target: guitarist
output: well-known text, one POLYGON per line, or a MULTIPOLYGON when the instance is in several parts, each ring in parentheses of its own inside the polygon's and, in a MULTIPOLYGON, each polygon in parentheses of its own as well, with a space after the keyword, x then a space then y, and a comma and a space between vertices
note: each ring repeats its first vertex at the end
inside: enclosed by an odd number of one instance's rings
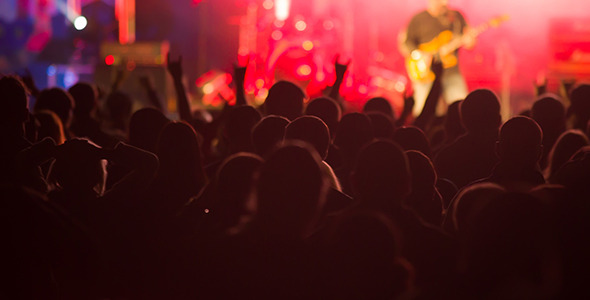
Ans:
MULTIPOLYGON (((467 86, 457 64, 457 58, 458 46, 454 49, 445 49, 449 42, 453 41, 455 45, 459 43, 461 47, 472 48, 476 43, 475 35, 470 33, 469 28, 462 14, 456 10, 449 9, 447 5, 448 0, 428 0, 427 9, 418 13, 412 17, 406 31, 400 34, 400 52, 410 60, 418 63, 408 64, 408 72, 413 85, 415 103, 414 110, 414 116, 419 115, 432 85, 433 75, 429 70, 431 59, 441 60, 445 68, 441 79, 442 87, 442 96, 446 105, 458 100, 462 100, 468 93, 467 86), (426 69, 425 77, 418 75, 410 68, 426 69)), ((447 105, 443 106, 445 111, 447 105)))

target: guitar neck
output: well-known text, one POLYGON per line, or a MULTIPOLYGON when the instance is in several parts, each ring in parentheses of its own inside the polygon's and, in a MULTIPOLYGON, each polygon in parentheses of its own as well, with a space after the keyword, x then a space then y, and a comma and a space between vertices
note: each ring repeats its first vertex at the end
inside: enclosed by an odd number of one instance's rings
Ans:
MULTIPOLYGON (((464 44, 463 41, 459 36, 459 38, 455 38, 449 42, 449 43, 444 46, 445 52, 450 53, 451 53, 465 45, 464 44)), ((471 34, 475 37, 476 37, 485 31, 490 27, 488 23, 484 23, 472 29, 471 34)))

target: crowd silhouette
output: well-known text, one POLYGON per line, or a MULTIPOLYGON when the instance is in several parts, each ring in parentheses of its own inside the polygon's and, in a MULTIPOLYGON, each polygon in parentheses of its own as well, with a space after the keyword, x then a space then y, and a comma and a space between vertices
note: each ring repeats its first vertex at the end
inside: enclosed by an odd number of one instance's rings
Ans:
MULTIPOLYGON (((335 63, 337 80, 327 95, 310 100, 299 86, 287 81, 276 81, 260 108, 247 103, 244 90, 245 67, 235 67, 236 104, 214 113, 192 111, 183 82, 182 58, 168 58, 168 70, 174 82, 179 120, 169 120, 149 79, 141 78, 150 105, 134 111, 134 100, 119 89, 123 75, 118 73, 110 91, 101 95, 93 83, 79 82, 67 90, 56 87, 38 90, 30 76, 5 75, 0 78, 0 217, 3 245, 0 299, 495 299, 553 299, 590 297, 586 282, 590 277, 590 243, 584 241, 590 227, 590 85, 580 83, 565 94, 538 94, 528 114, 502 120, 499 98, 489 89, 479 87, 449 106, 445 116, 435 115, 442 87, 436 78, 420 114, 412 117, 413 101, 408 97, 401 112, 396 112, 387 98, 369 98, 361 111, 350 111, 338 93, 349 64, 335 63), (29 108, 30 97, 35 99, 35 107, 29 108)), ((433 72, 440 76, 443 67, 434 62, 433 72)))

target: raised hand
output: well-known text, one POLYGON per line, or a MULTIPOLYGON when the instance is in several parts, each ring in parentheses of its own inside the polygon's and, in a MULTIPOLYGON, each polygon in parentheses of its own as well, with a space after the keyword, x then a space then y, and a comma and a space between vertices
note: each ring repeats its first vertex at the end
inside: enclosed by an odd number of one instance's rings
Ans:
POLYGON ((248 61, 245 66, 241 67, 235 64, 233 65, 234 75, 234 79, 236 87, 236 105, 245 105, 246 103, 245 95, 244 90, 244 85, 247 68, 247 67, 249 63, 249 58, 248 61))
POLYGON ((537 76, 537 79, 533 81, 533 84, 535 88, 535 91, 537 96, 541 95, 547 92, 547 78, 543 75, 545 74, 539 74, 541 75, 537 76))
POLYGON ((406 89, 403 90, 405 91, 401 94, 404 96, 404 102, 403 109, 401 113, 399 118, 396 120, 395 125, 398 127, 404 126, 409 115, 411 115, 415 104, 415 99, 414 101, 413 93, 407 93, 406 89))
POLYGON ((185 87, 184 86, 182 80, 183 73, 182 66, 182 56, 178 56, 178 60, 172 60, 169 52, 167 55, 167 68, 173 79, 177 97, 177 105, 180 119, 185 121, 190 124, 194 124, 194 119, 193 119, 189 102, 185 87))
POLYGON ((443 71, 443 67, 442 62, 441 62, 437 60, 433 59, 431 65, 431 69, 434 74, 435 74, 435 78, 441 78, 443 71))
POLYGON ((336 77, 336 79, 332 88, 329 95, 332 98, 338 101, 339 101, 340 96, 339 91, 340 91, 340 87, 344 79, 344 76, 346 72, 351 61, 350 59, 346 64, 343 64, 339 63, 339 59, 340 55, 336 55, 334 62, 336 77))
POLYGON ((167 55, 167 67, 168 71, 174 79, 178 79, 182 78, 183 73, 182 66, 182 56, 179 56, 178 60, 175 61, 171 59, 170 54, 169 52, 167 55))
POLYGON ((125 67, 127 64, 127 60, 125 59, 124 58, 121 64, 116 70, 115 78, 111 88, 111 92, 118 91, 121 86, 123 82, 126 78, 128 74, 125 67))
POLYGON ((27 69, 29 68, 25 69, 25 73, 22 77, 21 75, 21 79, 26 86, 29 90, 33 96, 37 96, 39 93, 39 89, 38 89, 31 73, 29 69, 27 69))
POLYGON ((237 64, 233 64, 234 78, 236 81, 237 82, 241 82, 243 83, 245 79, 247 68, 247 67, 249 64, 250 59, 249 56, 246 63, 244 66, 240 66, 237 64))
POLYGON ((404 96, 404 104, 403 108, 404 112, 406 111, 410 112, 413 111, 413 108, 415 104, 415 100, 413 96, 413 94, 408 94, 410 95, 404 96))
POLYGON ((337 55, 334 61, 335 71, 337 78, 343 78, 346 72, 351 61, 350 59, 346 64, 343 64, 339 63, 339 59, 340 55, 337 55))

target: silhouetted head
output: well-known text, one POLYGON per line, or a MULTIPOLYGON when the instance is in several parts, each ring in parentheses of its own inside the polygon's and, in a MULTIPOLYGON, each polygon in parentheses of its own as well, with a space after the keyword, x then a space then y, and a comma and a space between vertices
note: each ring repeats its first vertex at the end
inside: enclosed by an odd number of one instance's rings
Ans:
POLYGON ((106 99, 104 105, 109 115, 112 120, 118 123, 125 123, 128 119, 131 114, 133 103, 130 97, 126 94, 122 92, 117 91, 110 94, 106 99))
POLYGON ((503 187, 497 184, 489 182, 484 182, 471 185, 461 190, 452 203, 452 207, 450 207, 454 231, 461 235, 472 227, 478 214, 486 207, 489 202, 493 201, 502 195, 507 192, 503 187))
POLYGON ((247 202, 252 191, 254 176, 264 161, 259 156, 251 153, 242 152, 233 155, 224 160, 220 166, 216 175, 215 186, 215 190, 218 196, 215 203, 212 204, 213 213, 220 219, 219 221, 224 224, 225 229, 238 224, 241 216, 250 212, 248 211, 247 202))
POLYGON ((179 195, 180 198, 186 200, 190 197, 197 195, 206 182, 197 135, 193 128, 189 124, 182 122, 169 122, 161 131, 156 149, 156 153, 160 161, 160 165, 156 180, 165 188, 167 192, 179 195))
POLYGON ((560 245, 553 224, 553 220, 547 204, 529 194, 509 192, 503 194, 488 202, 482 210, 474 216, 472 225, 466 237, 467 277, 479 287, 478 295, 483 295, 487 291, 497 292, 508 298, 555 298, 561 289, 561 277, 556 275, 563 266, 562 255, 559 250, 560 245), (515 288, 506 289, 507 284, 515 288))
POLYGON ((354 160, 358 152, 362 147, 373 139, 373 131, 371 121, 367 115, 359 113, 350 113, 343 116, 339 124, 334 141, 334 144, 338 146, 345 154, 349 160, 354 160))
POLYGON ((252 140, 256 153, 264 157, 279 143, 283 141, 286 126, 290 123, 287 118, 275 115, 269 115, 260 120, 254 127, 252 130, 252 140))
POLYGON ((364 205, 375 208, 388 210, 401 204, 404 199, 410 194, 411 188, 411 176, 407 156, 399 146, 393 142, 385 140, 378 140, 369 144, 362 149, 359 154, 351 178, 353 189, 357 195, 365 202, 364 205))
POLYGON ((301 238, 308 234, 317 221, 320 211, 324 204, 329 182, 320 168, 321 159, 310 145, 300 141, 289 141, 271 153, 264 163, 260 170, 256 186, 257 214, 256 218, 265 229, 280 235, 284 235, 301 238))
POLYGON ((37 139, 41 140, 46 137, 50 137, 54 140, 57 145, 63 144, 66 139, 64 132, 63 126, 58 116, 53 112, 49 110, 42 110, 35 113, 34 116, 38 123, 37 134, 37 139))
POLYGON ((448 0, 428 0, 428 11, 435 16, 439 16, 445 14, 448 10, 448 0))
POLYGON ((82 195, 89 195, 89 193, 93 193, 97 196, 103 195, 106 182, 107 171, 106 170, 106 161, 98 156, 95 149, 101 147, 86 139, 69 140, 61 147, 67 147, 67 150, 62 150, 56 155, 55 160, 51 167, 48 177, 51 184, 55 185, 55 189, 82 195))
POLYGON ((328 128, 324 122, 320 118, 313 116, 303 116, 294 120, 289 124, 287 126, 285 130, 285 140, 301 140, 308 143, 313 146, 322 159, 326 158, 330 144, 330 137, 328 128))
POLYGON ((532 107, 531 117, 537 122, 542 129, 544 134, 545 135, 556 132, 559 134, 565 130, 565 109, 562 103, 556 98, 558 96, 547 94, 535 102, 532 107))
POLYGON ((386 99, 382 97, 375 97, 368 100, 363 107, 363 113, 376 112, 380 112, 392 118, 393 119, 395 119, 395 117, 393 109, 389 101, 386 99))
POLYGON ((266 114, 269 115, 273 114, 283 116, 291 120, 293 120, 298 117, 303 113, 303 106, 305 95, 303 91, 296 85, 287 81, 279 81, 272 86, 269 90, 269 93, 264 104, 266 114))
POLYGON ((407 199, 406 204, 419 214, 423 219, 431 224, 440 225, 442 216, 443 206, 442 200, 436 188, 437 176, 433 165, 430 159, 420 151, 411 150, 405 152, 407 156, 409 164, 411 176, 411 181, 412 191, 407 199))
POLYGON ((305 112, 306 115, 312 115, 318 117, 323 120, 328 127, 330 131, 331 137, 334 137, 339 122, 342 114, 340 105, 334 100, 330 98, 325 97, 321 97, 312 100, 307 106, 305 112))
POLYGON ((571 105, 568 109, 568 116, 574 116, 573 127, 584 131, 590 118, 590 84, 580 84, 571 91, 570 98, 571 105))
POLYGON ((49 88, 41 91, 37 98, 34 109, 35 111, 46 110, 50 110, 57 114, 65 128, 69 128, 69 126, 74 107, 74 101, 71 95, 66 91, 60 88, 49 88))
POLYGON ((463 125, 467 132, 471 132, 475 133, 482 132, 496 132, 501 124, 500 105, 497 97, 491 90, 485 89, 477 89, 468 94, 467 96, 460 105, 460 114, 463 125))
POLYGON ((74 114, 77 117, 90 117, 91 114, 97 107, 98 91, 92 84, 80 82, 69 88, 68 92, 72 95, 75 103, 74 114))
POLYGON ((135 112, 130 119, 129 130, 129 143, 134 146, 151 152, 155 152, 159 135, 164 126, 170 122, 161 111, 154 108, 148 108, 143 108, 135 112))
POLYGON ((421 152, 427 156, 431 155, 430 145, 424 133, 420 128, 413 126, 405 126, 399 128, 394 132, 393 136, 393 140, 405 150, 415 150, 421 152))
POLYGON ((560 135, 550 152, 548 158, 547 177, 549 177, 556 173, 579 149, 590 144, 588 137, 582 132, 578 130, 568 130, 560 135))
POLYGON ((497 144, 497 152, 501 161, 519 165, 533 165, 537 163, 541 156, 543 150, 542 141, 543 134, 541 129, 537 123, 531 118, 522 116, 518 116, 510 119, 501 127, 499 137, 497 144))
POLYGON ((251 135, 252 129, 261 119, 261 115, 256 109, 251 106, 244 105, 235 107, 230 110, 224 124, 224 134, 228 141, 230 146, 230 151, 233 153, 245 151, 250 152, 254 151, 251 135))
POLYGON ((459 100, 452 103, 448 106, 447 113, 445 118, 444 125, 446 136, 447 141, 450 142, 454 141, 457 138, 465 133, 465 129, 461 121, 460 112, 460 106, 463 100, 459 100))
POLYGON ((0 125, 3 127, 11 127, 18 126, 22 127, 23 123, 27 121, 29 116, 28 105, 28 98, 25 86, 19 78, 11 76, 5 76, 0 78, 0 125))
POLYGON ((373 129, 373 133, 375 138, 382 138, 391 139, 395 130, 394 119, 380 112, 370 112, 366 114, 370 118, 373 129))

